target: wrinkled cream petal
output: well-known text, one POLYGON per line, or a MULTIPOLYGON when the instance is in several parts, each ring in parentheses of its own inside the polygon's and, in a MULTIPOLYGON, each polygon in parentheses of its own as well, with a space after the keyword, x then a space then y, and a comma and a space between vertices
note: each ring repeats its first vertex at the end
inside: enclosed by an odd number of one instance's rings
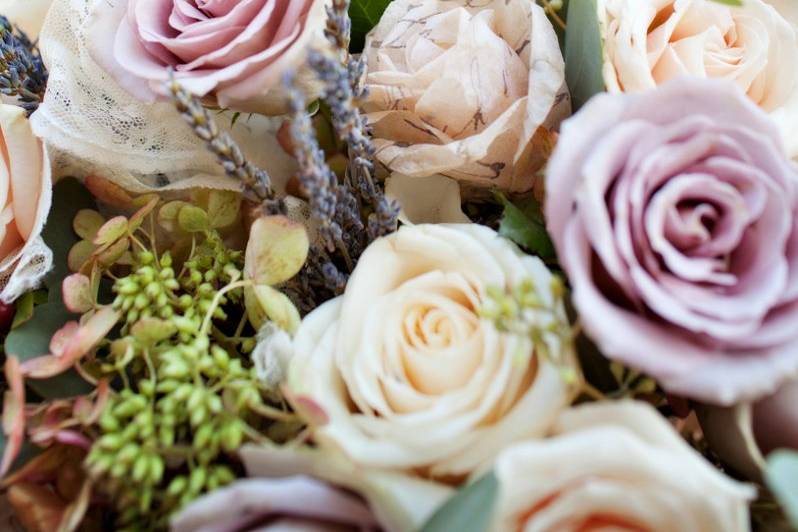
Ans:
POLYGON ((434 175, 426 177, 412 177, 397 173, 393 173, 385 182, 385 193, 388 198, 396 201, 401 207, 399 219, 406 224, 443 223, 469 223, 470 219, 462 212, 460 186, 455 180, 439 175, 434 175))

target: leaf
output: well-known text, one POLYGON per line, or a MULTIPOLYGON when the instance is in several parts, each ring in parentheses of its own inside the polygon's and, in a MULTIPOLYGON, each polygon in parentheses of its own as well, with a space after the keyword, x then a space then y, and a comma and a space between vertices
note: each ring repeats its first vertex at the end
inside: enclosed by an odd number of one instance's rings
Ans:
POLYGON ((121 209, 128 209, 133 203, 133 199, 124 189, 104 178, 97 176, 87 176, 85 179, 85 186, 98 200, 108 205, 121 209))
POLYGON ((49 301, 61 303, 61 282, 70 273, 67 263, 67 257, 73 245, 79 240, 73 230, 73 221, 78 212, 83 209, 95 209, 96 205, 93 198, 86 188, 75 178, 69 177, 60 180, 55 185, 53 191, 53 204, 43 231, 42 235, 47 245, 53 252, 53 269, 45 278, 45 283, 49 289, 49 301))
POLYGON ((245 276, 257 284, 273 286, 284 282, 295 276, 300 270, 306 261, 310 245, 309 238, 304 225, 290 220, 284 216, 266 216, 257 219, 252 226, 245 256, 245 276))
POLYGON ((256 330, 260 330, 267 321, 271 321, 282 329, 291 334, 295 333, 301 323, 301 318, 297 309, 286 295, 270 286, 258 285, 245 288, 245 304, 249 321, 256 330))
POLYGON ((785 513, 794 527, 798 529, 798 451, 777 450, 768 456, 765 478, 767 484, 779 501, 785 513))
POLYGON ((741 0, 714 0, 715 2, 731 6, 740 7, 743 5, 741 0))
POLYGON ((73 225, 73 229, 80 238, 90 241, 94 239, 98 231, 105 223, 105 218, 98 212, 92 209, 81 209, 74 218, 73 225))
POLYGON ((448 532, 452 531, 465 532, 487 532, 491 524, 493 511, 498 491, 498 481, 492 472, 461 489, 440 508, 436 512, 420 531, 423 532, 448 532))
POLYGON ((92 256, 97 247, 89 241, 85 240, 81 240, 74 245, 70 250, 67 256, 67 264, 70 271, 75 272, 79 272, 84 265, 92 256))
POLYGON ((65 278, 62 285, 62 290, 65 304, 68 310, 77 314, 81 314, 90 310, 94 305, 94 301, 91 283, 90 279, 86 276, 81 274, 74 274, 65 278))
POLYGON ((182 207, 179 211, 177 219, 179 225, 182 230, 191 233, 198 233, 207 231, 210 227, 207 213, 200 208, 188 205, 182 207))
POLYGON ((117 241, 127 233, 129 226, 127 218, 123 216, 118 216, 108 220, 98 231, 93 241, 94 245, 103 246, 109 245, 117 241))
POLYGON ((545 228, 539 204, 534 200, 528 200, 523 206, 523 210, 511 202, 501 194, 496 195, 504 206, 504 212, 499 231, 501 235, 513 241, 533 253, 545 259, 555 258, 555 249, 545 228))
POLYGON ((571 94, 574 111, 578 109, 594 95, 604 91, 605 87, 602 74, 603 60, 603 45, 598 17, 597 0, 579 0, 568 3, 567 24, 565 52, 566 81, 571 94))
POLYGON ((349 9, 349 13, 352 24, 351 27, 351 38, 350 51, 354 53, 362 51, 365 41, 365 36, 379 21, 383 13, 392 0, 353 0, 350 5, 349 9))
POLYGON ((16 303, 16 310, 11 328, 15 329, 30 320, 33 316, 34 307, 36 296, 34 292, 28 292, 21 297, 16 303))
MULTIPOLYGON (((21 362, 49 353, 51 339, 56 332, 72 319, 72 315, 68 312, 64 304, 59 301, 46 303, 35 308, 33 318, 16 329, 10 332, 5 343, 6 352, 17 356, 21 362)), ((27 381, 26 385, 44 399, 56 399, 89 393, 94 389, 80 377, 74 369, 53 378, 35 381, 27 381)), ((60 298, 60 285, 58 290, 60 298)))
POLYGON ((157 219, 159 225, 169 232, 174 232, 177 228, 177 221, 179 212, 184 206, 188 206, 189 204, 183 201, 173 201, 163 205, 159 210, 157 219))
POLYGON ((212 228, 223 228, 232 225, 238 217, 240 211, 241 199, 240 194, 234 192, 213 190, 209 192, 208 203, 208 217, 212 228))

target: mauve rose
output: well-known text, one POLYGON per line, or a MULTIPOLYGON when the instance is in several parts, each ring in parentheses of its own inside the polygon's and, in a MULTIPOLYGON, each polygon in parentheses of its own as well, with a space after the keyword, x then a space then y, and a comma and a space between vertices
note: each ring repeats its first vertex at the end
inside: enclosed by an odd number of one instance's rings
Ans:
POLYGON ((256 478, 239 480, 230 485, 207 494, 191 503, 172 518, 171 527, 172 532, 244 532, 248 531, 299 532, 337 532, 354 531, 367 532, 379 530, 379 525, 366 504, 354 495, 347 493, 318 480, 302 476, 283 478, 256 478))
POLYGON ((798 235, 796 217, 798 176, 783 152, 778 130, 766 115, 729 82, 684 78, 647 93, 597 96, 564 126, 547 174, 547 220, 563 266, 574 288, 574 301, 586 330, 606 355, 652 375, 668 391, 716 404, 727 404, 768 394, 798 371, 798 235))
MULTIPOLYGON (((118 83, 133 95, 145 101, 152 101, 165 93, 165 83, 172 68, 178 82, 188 90, 200 96, 213 96, 221 107, 267 114, 278 114, 286 110, 286 94, 281 85, 283 73, 303 64, 308 46, 321 46, 324 41, 325 12, 323 0, 115 0, 94 0, 85 27, 92 57, 115 78, 118 83)), ((302 71, 298 83, 310 82, 310 73, 302 71)))

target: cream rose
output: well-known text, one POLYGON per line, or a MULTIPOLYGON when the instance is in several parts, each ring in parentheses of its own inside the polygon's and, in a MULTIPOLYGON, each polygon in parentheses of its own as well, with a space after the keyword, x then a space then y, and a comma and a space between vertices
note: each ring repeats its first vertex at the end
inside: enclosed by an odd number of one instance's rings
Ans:
POLYGON ((798 11, 790 0, 745 0, 741 6, 731 6, 712 0, 598 0, 599 15, 604 41, 604 59, 603 76, 609 92, 630 92, 650 89, 668 80, 685 75, 733 80, 753 101, 770 114, 779 125, 789 154, 793 157, 798 155, 798 39, 798 11))
POLYGON ((49 160, 41 143, 34 135, 23 109, 14 105, 0 104, 0 141, 3 147, 3 157, 0 164, 0 299, 6 301, 13 300, 26 290, 31 288, 48 269, 52 260, 52 256, 39 237, 46 220, 51 200, 51 177, 49 160))
POLYGON ((552 275, 538 258, 527 256, 486 226, 468 225, 408 225, 391 235, 376 241, 365 251, 349 281, 344 295, 327 303, 306 317, 297 334, 286 388, 299 412, 314 411, 316 443, 323 449, 341 450, 358 466, 404 472, 409 475, 457 482, 492 460, 508 442, 545 435, 561 410, 571 402, 576 386, 563 378, 563 368, 577 372, 571 343, 546 338, 551 353, 560 354, 556 363, 538 353, 527 337, 501 332, 479 313, 489 287, 508 289, 531 279, 543 304, 552 306, 557 320, 567 320, 562 305, 555 301, 552 275))
POLYGON ((556 128, 560 120, 570 113, 570 102, 564 80, 564 63, 556 35, 543 10, 532 0, 428 1, 396 0, 388 6, 379 23, 367 38, 365 52, 369 98, 365 105, 372 128, 379 161, 392 171, 414 177, 423 177, 438 174, 484 186, 494 186, 513 191, 527 191, 533 186, 533 174, 545 161, 548 131, 556 128))
POLYGON ((747 502, 755 498, 755 489, 727 478, 687 445, 666 421, 648 404, 630 401, 587 404, 567 411, 560 417, 550 439, 520 443, 504 451, 497 460, 495 469, 500 488, 494 531, 536 530, 564 532, 585 530, 674 531, 729 532, 749 530, 747 502))

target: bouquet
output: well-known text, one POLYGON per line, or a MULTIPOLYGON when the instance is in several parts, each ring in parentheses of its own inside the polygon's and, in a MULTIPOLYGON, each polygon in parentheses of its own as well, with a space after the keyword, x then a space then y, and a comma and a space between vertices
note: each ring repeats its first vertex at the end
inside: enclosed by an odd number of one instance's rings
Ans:
POLYGON ((0 471, 0 529, 38 532, 91 530, 483 532, 504 531, 777 531, 798 527, 798 6, 787 0, 4 0, 0 5, 0 336, 3 357, 0 471))

